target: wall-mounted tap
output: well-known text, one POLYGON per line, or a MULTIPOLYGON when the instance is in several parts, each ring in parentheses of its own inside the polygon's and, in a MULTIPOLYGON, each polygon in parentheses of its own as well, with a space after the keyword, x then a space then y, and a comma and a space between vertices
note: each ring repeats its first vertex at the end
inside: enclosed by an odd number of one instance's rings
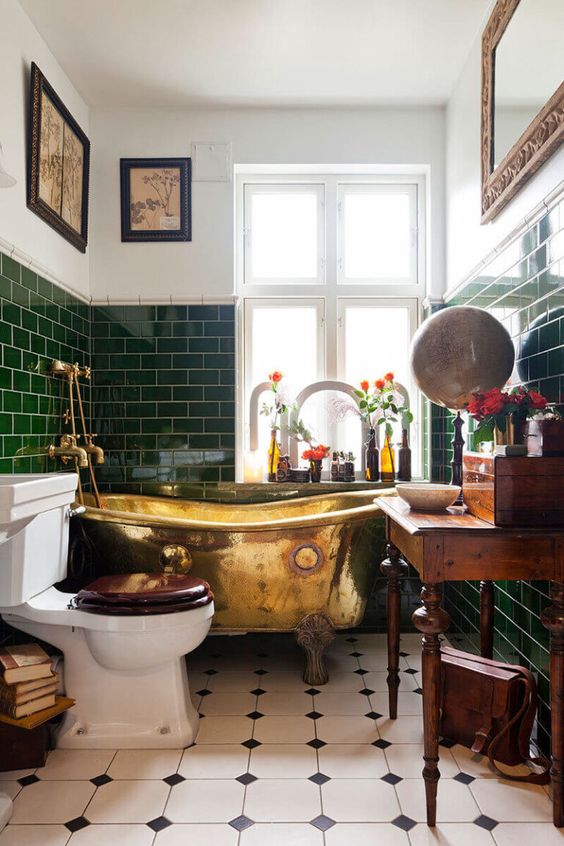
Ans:
POLYGON ((97 437, 96 433, 91 435, 86 435, 87 443, 84 447, 85 453, 92 455, 94 457, 94 461, 97 465, 105 463, 105 457, 104 450, 100 447, 94 444, 93 441, 97 437))
POLYGON ((58 447, 53 444, 49 446, 47 451, 50 458, 59 457, 66 464, 72 458, 77 458, 79 468, 84 468, 88 467, 88 458, 86 450, 77 446, 77 441, 74 435, 66 434, 60 437, 60 444, 58 447))

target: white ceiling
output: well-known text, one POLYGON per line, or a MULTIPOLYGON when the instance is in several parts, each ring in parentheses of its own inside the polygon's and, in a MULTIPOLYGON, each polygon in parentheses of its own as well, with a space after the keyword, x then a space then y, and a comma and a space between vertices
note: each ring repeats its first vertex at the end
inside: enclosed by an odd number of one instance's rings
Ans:
POLYGON ((441 104, 447 101, 492 0, 159 0, 20 0, 21 4, 88 105, 163 108, 194 106, 325 106, 441 104))

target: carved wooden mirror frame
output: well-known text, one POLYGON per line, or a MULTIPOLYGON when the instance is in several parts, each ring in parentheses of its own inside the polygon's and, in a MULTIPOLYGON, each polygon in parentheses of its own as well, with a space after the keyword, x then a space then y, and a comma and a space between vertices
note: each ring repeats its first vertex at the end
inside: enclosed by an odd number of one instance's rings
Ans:
POLYGON ((564 139, 564 81, 557 89, 495 169, 494 164, 494 106, 495 50, 509 23, 518 5, 521 0, 498 0, 483 32, 482 41, 481 155, 482 173, 482 223, 491 221, 561 144, 564 139))

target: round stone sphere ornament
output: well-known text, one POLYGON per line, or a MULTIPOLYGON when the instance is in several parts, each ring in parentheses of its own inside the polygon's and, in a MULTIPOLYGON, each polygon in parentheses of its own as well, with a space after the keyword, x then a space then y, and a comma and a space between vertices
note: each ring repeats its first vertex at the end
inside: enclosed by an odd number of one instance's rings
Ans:
POLYGON ((502 388, 512 373, 515 355, 513 343, 509 334, 503 325, 485 310, 470 306, 453 306, 437 312, 423 323, 414 336, 411 347, 411 366, 416 383, 425 396, 438 405, 451 409, 463 409, 474 392, 485 392, 494 387, 502 388))

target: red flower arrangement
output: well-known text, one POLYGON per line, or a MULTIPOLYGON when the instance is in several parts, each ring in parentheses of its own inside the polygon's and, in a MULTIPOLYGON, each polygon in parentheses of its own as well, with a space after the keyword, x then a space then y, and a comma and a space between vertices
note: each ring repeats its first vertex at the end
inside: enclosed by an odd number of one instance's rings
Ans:
POLYGON ((351 409, 352 413, 356 413, 363 422, 374 428, 378 425, 384 423, 386 428, 386 432, 390 438, 393 430, 392 423, 397 422, 400 415, 411 423, 414 417, 405 404, 403 395, 398 391, 394 378, 394 372, 387 372, 383 377, 374 381, 372 390, 368 380, 360 381, 360 390, 356 390, 355 394, 358 398, 358 409, 351 409))
POLYGON ((322 460, 328 456, 330 452, 330 447, 322 444, 321 444, 306 450, 302 454, 302 458, 311 461, 322 460))
POLYGON ((502 433, 506 431, 508 420, 521 425, 528 418, 547 409, 548 403, 546 398, 534 390, 527 390, 522 385, 507 392, 495 387, 484 393, 473 393, 472 398, 467 404, 467 410, 479 424, 477 431, 484 435, 492 435, 495 425, 502 433))

